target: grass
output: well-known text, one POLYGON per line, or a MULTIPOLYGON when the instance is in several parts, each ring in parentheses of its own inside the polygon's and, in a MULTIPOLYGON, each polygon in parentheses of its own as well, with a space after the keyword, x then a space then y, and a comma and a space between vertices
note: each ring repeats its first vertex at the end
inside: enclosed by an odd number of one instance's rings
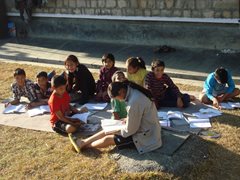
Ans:
MULTIPOLYGON (((179 178, 171 174, 160 172, 130 173, 124 173, 119 171, 116 162, 109 158, 109 151, 112 147, 100 151, 96 150, 90 150, 81 154, 77 154, 73 151, 68 139, 52 133, 36 131, 19 128, 0 125, 0 130, 1 134, 0 139, 0 179, 238 179, 240 176, 240 145, 239 141, 240 137, 240 110, 233 111, 224 111, 224 115, 213 119, 213 130, 221 133, 222 137, 218 139, 207 140, 209 148, 209 158, 190 169, 179 178)), ((12 73, 16 67, 20 67, 24 68, 29 78, 33 80, 36 73, 41 70, 50 71, 53 69, 44 67, 9 63, 0 63, 0 71, 4 74, 0 76, 0 99, 2 100, 9 97, 11 94, 9 87, 13 80, 12 73)), ((196 87, 178 84, 181 90, 196 90, 196 87)), ((57 69, 57 73, 63 72, 63 69, 57 69)), ((96 73, 93 77, 97 77, 96 73)))

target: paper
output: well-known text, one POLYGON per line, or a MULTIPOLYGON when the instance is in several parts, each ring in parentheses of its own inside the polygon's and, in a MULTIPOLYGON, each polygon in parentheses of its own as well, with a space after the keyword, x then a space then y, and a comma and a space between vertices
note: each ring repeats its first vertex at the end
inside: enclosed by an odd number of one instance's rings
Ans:
POLYGON ((176 111, 169 111, 167 112, 168 118, 169 120, 174 119, 185 119, 185 117, 184 117, 182 112, 176 111))
POLYGON ((157 115, 158 113, 158 118, 162 120, 164 120, 168 119, 168 117, 167 112, 158 112, 157 115))
POLYGON ((234 108, 240 108, 240 102, 228 102, 229 105, 234 108))
POLYGON ((101 120, 101 125, 106 134, 115 132, 119 131, 127 126, 125 125, 127 124, 123 124, 123 122, 119 120, 106 119, 102 119, 104 120, 101 120))
POLYGON ((211 123, 209 122, 200 122, 202 123, 197 122, 195 123, 190 123, 190 128, 207 128, 211 127, 211 123))
POLYGON ((224 103, 220 103, 221 110, 222 109, 227 109, 231 110, 236 108, 240 108, 240 102, 226 102, 224 103))
POLYGON ((108 104, 109 103, 87 103, 85 104, 81 107, 86 107, 90 110, 101 110, 105 109, 108 104))
POLYGON ((85 123, 87 123, 88 116, 90 115, 90 112, 85 112, 87 113, 83 113, 79 114, 81 113, 75 114, 70 118, 76 118, 80 120, 85 123))
POLYGON ((50 107, 47 105, 44 105, 30 109, 27 111, 29 116, 31 117, 44 114, 45 113, 50 113, 50 107))
POLYGON ((10 105, 5 108, 3 112, 3 114, 16 113, 22 113, 26 112, 26 109, 24 104, 21 104, 17 105, 10 105))
POLYGON ((204 114, 212 113, 217 115, 221 115, 222 114, 221 111, 220 111, 216 109, 211 108, 207 108, 205 109, 203 108, 198 111, 204 114))
POLYGON ((160 120, 159 122, 162 127, 170 127, 170 121, 168 120, 160 120))

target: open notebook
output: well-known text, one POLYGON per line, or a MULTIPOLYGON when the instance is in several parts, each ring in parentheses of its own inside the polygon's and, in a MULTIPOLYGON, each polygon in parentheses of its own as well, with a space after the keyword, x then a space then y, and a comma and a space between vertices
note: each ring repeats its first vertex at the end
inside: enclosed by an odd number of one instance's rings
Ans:
POLYGON ((223 102, 225 103, 220 103, 220 105, 221 109, 226 109, 230 110, 240 108, 240 102, 223 102))
POLYGON ((101 120, 101 125, 103 129, 106 134, 117 132, 126 127, 126 124, 123 123, 123 121, 117 120, 108 119, 105 119, 101 120))
POLYGON ((6 107, 2 113, 4 114, 17 113, 25 113, 26 111, 25 104, 20 104, 18 105, 10 105, 6 107))
POLYGON ((190 126, 190 128, 207 128, 211 127, 211 124, 209 118, 200 118, 192 117, 188 117, 188 118, 187 120, 190 126))
POLYGON ((85 123, 87 123, 88 116, 90 115, 90 112, 85 112, 87 113, 81 113, 75 114, 72 116, 70 117, 72 118, 76 118, 80 120, 85 123))
POLYGON ((37 107, 36 107, 28 110, 27 112, 30 117, 31 117, 44 114, 46 113, 50 113, 50 109, 48 105, 42 105, 37 107))

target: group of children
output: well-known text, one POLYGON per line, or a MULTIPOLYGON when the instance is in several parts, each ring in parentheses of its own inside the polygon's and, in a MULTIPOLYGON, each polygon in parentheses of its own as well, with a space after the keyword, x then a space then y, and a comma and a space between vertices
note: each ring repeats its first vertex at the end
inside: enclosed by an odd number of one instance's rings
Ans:
MULTIPOLYGON (((43 71, 36 75, 36 82, 34 83, 26 78, 26 74, 24 70, 20 68, 17 68, 14 73, 15 82, 11 86, 14 100, 9 103, 13 105, 19 103, 22 95, 29 99, 30 103, 27 104, 27 108, 31 109, 31 108, 42 105, 49 105, 51 112, 51 116, 50 120, 53 130, 59 133, 71 133, 76 131, 77 127, 81 125, 81 121, 70 117, 75 113, 87 112, 87 108, 84 108, 79 111, 68 103, 75 102, 82 104, 87 103, 90 99, 94 99, 98 102, 111 102, 113 110, 113 119, 119 120, 127 117, 127 111, 125 101, 120 101, 116 99, 111 99, 108 94, 108 87, 111 82, 125 82, 129 83, 133 86, 141 86, 145 92, 150 94, 158 110, 160 107, 176 107, 183 108, 188 107, 190 101, 196 100, 194 96, 187 94, 183 94, 169 76, 164 72, 165 68, 164 62, 159 60, 154 60, 151 65, 151 70, 149 73, 146 69, 145 63, 143 59, 138 57, 132 57, 126 60, 127 75, 120 71, 115 66, 115 59, 112 53, 102 55, 102 62, 103 66, 100 70, 99 78, 96 83, 91 73, 85 65, 79 63, 78 58, 73 55, 69 55, 66 59, 64 63, 66 71, 59 75, 54 75, 54 71, 49 75, 43 71)), ((207 104, 211 103, 218 108, 220 103, 230 99, 240 94, 240 90, 236 89, 230 73, 225 69, 221 67, 208 76, 204 84, 204 89, 200 96, 200 101, 207 104)))

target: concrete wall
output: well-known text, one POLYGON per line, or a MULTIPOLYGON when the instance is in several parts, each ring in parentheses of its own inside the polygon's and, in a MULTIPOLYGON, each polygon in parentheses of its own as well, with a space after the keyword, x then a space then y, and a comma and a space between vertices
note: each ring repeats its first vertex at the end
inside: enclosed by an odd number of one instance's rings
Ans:
MULTIPOLYGON (((35 12, 48 13, 76 14, 95 15, 127 16, 148 16, 171 17, 182 17, 205 18, 239 18, 239 0, 48 0, 48 4, 44 7, 40 9, 36 9, 35 12)), ((5 0, 8 8, 8 12, 16 12, 16 9, 14 7, 14 0, 5 0)))

